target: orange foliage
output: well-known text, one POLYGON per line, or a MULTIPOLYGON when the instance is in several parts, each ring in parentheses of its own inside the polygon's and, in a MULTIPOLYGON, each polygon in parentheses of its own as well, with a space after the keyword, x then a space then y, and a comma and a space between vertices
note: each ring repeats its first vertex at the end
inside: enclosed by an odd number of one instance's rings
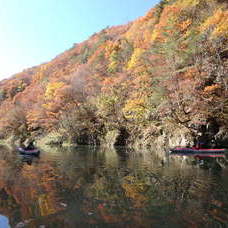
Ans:
POLYGON ((192 67, 190 68, 185 72, 184 73, 184 78, 189 79, 195 80, 194 79, 195 77, 199 77, 199 73, 200 74, 197 68, 196 67, 192 67))
POLYGON ((206 86, 204 89, 205 94, 206 93, 210 93, 210 94, 215 92, 216 90, 220 88, 220 85, 216 84, 214 84, 210 86, 206 86))
MULTIPOLYGON (((200 95, 214 96, 216 91, 223 91, 227 83, 222 77, 216 78, 216 73, 212 69, 217 69, 212 63, 215 51, 211 51, 212 54, 207 54, 208 48, 201 40, 201 34, 210 30, 213 39, 219 37, 224 40, 217 52, 223 51, 228 35, 228 14, 224 4, 217 3, 213 0, 204 1, 196 0, 164 0, 144 16, 126 25, 107 28, 93 35, 87 40, 79 44, 75 44, 72 48, 59 55, 51 61, 41 65, 24 71, 7 80, 0 82, 0 127, 6 129, 12 123, 6 115, 17 105, 23 107, 28 127, 32 130, 41 128, 49 131, 58 123, 61 113, 65 112, 73 107, 76 108, 85 103, 89 107, 92 102, 99 114, 98 119, 102 119, 98 110, 110 110, 114 106, 123 117, 122 122, 132 120, 136 121, 145 120, 148 112, 151 108, 151 100, 162 100, 160 95, 151 98, 156 91, 165 91, 168 95, 164 99, 173 99, 166 102, 174 105, 176 110, 182 105, 196 104, 200 103, 200 95), (93 103, 98 97, 106 98, 100 103, 93 103), (204 87, 206 78, 212 85, 204 87), (204 10, 203 3, 209 7, 204 10), (193 17, 198 13, 199 17, 193 17), (114 96, 109 99, 110 95, 114 96)), ((168 109, 167 104, 163 110, 168 109)), ((217 42, 212 49, 217 47, 217 42)), ((226 68, 224 65, 224 73, 226 68)))
POLYGON ((164 34, 166 31, 171 37, 173 33, 176 32, 175 28, 175 24, 178 17, 177 17, 180 13, 182 9, 181 8, 174 5, 175 6, 172 5, 165 7, 160 17, 160 20, 158 24, 156 24, 152 34, 151 40, 154 41, 165 42, 167 35, 165 37, 164 34), (168 27, 172 25, 172 29, 168 27))
POLYGON ((146 189, 146 185, 143 183, 138 182, 134 177, 130 176, 126 176, 124 179, 124 184, 123 182, 122 186, 125 191, 126 196, 132 199, 133 202, 135 207, 140 208, 144 206, 147 200, 146 196, 144 194, 146 189))
POLYGON ((179 27, 181 32, 183 32, 187 29, 189 28, 189 27, 192 23, 191 19, 188 19, 178 24, 178 28, 179 27))

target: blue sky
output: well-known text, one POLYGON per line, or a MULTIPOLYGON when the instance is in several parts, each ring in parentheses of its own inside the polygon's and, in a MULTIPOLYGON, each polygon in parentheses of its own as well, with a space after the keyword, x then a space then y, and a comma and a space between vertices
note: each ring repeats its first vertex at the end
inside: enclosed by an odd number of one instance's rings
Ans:
POLYGON ((70 48, 74 43, 78 43, 86 39, 95 32, 97 32, 108 26, 124 24, 137 18, 144 15, 147 11, 160 1, 158 0, 0 0, 0 79, 8 77, 13 74, 21 71, 26 68, 40 64, 49 61, 57 55, 70 48))

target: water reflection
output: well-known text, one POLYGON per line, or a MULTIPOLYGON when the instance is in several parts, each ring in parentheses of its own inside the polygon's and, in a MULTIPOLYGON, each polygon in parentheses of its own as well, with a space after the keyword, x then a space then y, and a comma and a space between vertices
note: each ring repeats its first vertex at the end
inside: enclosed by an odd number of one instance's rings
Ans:
MULTIPOLYGON (((228 182, 226 165, 220 165, 222 169, 217 173, 211 172, 211 169, 202 169, 197 164, 189 163, 189 165, 181 166, 171 160, 164 166, 157 157, 153 156, 149 153, 130 153, 124 154, 124 147, 117 152, 113 149, 79 147, 75 148, 61 149, 53 148, 49 151, 44 151, 39 158, 21 157, 6 148, 1 148, 0 155, 0 213, 8 216, 12 227, 18 227, 23 224, 32 227, 38 227, 42 225, 49 227, 165 227, 218 227, 228 224, 228 182)), ((212 164, 215 160, 211 160, 208 164, 212 164)))

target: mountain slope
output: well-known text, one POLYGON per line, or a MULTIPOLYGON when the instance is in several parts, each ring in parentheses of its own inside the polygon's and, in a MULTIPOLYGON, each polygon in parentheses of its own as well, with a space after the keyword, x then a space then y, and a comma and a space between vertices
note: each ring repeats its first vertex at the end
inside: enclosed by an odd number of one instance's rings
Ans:
POLYGON ((179 128, 182 135, 185 131, 193 137, 203 125, 211 125, 214 130, 211 134, 217 134, 217 138, 221 140, 226 133, 228 113, 227 90, 228 49, 227 45, 228 33, 228 5, 226 1, 212 0, 162 0, 157 6, 149 11, 146 15, 127 25, 111 27, 93 35, 87 40, 74 46, 51 61, 18 74, 8 80, 2 81, 0 85, 0 126, 3 138, 13 134, 22 141, 30 137, 40 137, 51 132, 57 132, 62 141, 67 140, 79 143, 98 143, 110 141, 123 145, 137 140, 149 145, 150 138, 173 134, 173 130, 179 128))

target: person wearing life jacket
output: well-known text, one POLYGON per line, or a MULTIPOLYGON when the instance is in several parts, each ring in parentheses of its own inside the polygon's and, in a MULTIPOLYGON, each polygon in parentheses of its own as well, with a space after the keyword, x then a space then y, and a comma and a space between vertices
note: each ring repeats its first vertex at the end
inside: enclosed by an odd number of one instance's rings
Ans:
POLYGON ((24 149, 28 150, 32 150, 35 149, 34 142, 35 141, 30 141, 30 142, 26 148, 24 149))
POLYGON ((208 136, 206 133, 206 126, 204 125, 202 126, 201 127, 200 132, 198 137, 197 138, 195 143, 195 147, 196 149, 200 149, 207 148, 208 144, 209 141, 208 136))
POLYGON ((200 136, 199 136, 197 140, 196 144, 195 148, 196 146, 196 149, 202 149, 206 147, 206 138, 202 135, 200 136))

